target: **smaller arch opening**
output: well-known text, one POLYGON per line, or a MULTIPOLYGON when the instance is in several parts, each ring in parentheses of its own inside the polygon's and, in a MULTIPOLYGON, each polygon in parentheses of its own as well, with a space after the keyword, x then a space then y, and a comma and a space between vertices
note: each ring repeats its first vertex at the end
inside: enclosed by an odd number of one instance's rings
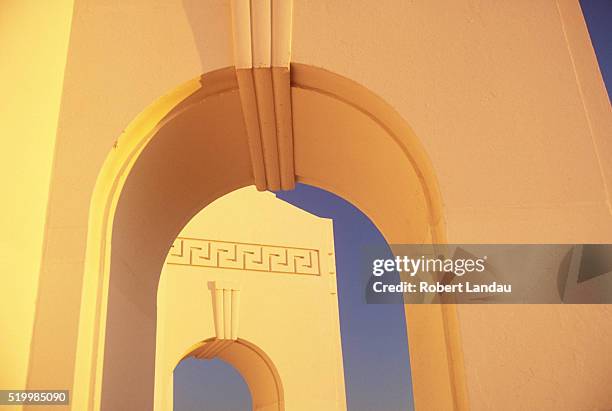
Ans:
POLYGON ((192 346, 174 369, 174 411, 197 409, 216 411, 226 410, 283 411, 282 386, 279 375, 271 361, 262 350, 253 344, 243 339, 231 340, 208 339, 192 346), (225 401, 231 391, 231 401, 225 401), (197 408, 190 407, 197 400, 197 408), (198 393, 192 393, 193 389, 199 389, 198 393), (244 387, 249 395, 245 396, 244 387))
POLYGON ((189 411, 193 410, 212 411, 226 410, 231 411, 250 411, 252 407, 252 398, 248 387, 241 374, 231 365, 219 359, 203 360, 193 357, 187 357, 180 361, 173 372, 173 411, 189 411), (229 391, 232 395, 227 395, 229 391))

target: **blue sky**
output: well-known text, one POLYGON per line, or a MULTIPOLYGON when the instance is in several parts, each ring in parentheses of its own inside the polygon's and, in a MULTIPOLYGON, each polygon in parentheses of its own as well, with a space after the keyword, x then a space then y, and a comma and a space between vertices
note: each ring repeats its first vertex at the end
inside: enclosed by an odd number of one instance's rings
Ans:
POLYGON ((612 92, 612 0, 581 0, 580 3, 596 54, 609 97, 612 92))

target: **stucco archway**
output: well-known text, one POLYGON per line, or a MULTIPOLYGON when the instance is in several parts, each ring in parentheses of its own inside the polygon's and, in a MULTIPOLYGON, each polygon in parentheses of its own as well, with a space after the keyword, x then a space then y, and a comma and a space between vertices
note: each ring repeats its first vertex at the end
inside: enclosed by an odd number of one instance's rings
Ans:
MULTIPOLYGON (((188 220, 206 205, 227 192, 254 183, 235 70, 228 68, 209 73, 183 85, 148 108, 125 131, 107 160, 97 183, 91 207, 74 388, 73 409, 152 409, 155 348, 155 296, 162 265, 171 243, 188 220)), ((345 198, 369 216, 390 243, 444 242, 442 204, 434 173, 420 142, 402 118, 383 101, 358 84, 324 70, 302 65, 291 65, 291 78, 295 170, 296 180, 320 187, 345 198)), ((406 311, 412 367, 415 403, 425 405, 434 398, 439 406, 463 409, 466 405, 464 378, 454 306, 410 306, 406 311)))
MULTIPOLYGON (((284 411, 282 382, 274 365, 262 350, 248 341, 239 339, 217 354, 218 358, 234 367, 244 379, 250 391, 253 404, 253 411, 284 411)), ((200 342, 189 348, 181 360, 190 357, 201 359, 209 358, 209 348, 214 345, 214 339, 200 342)))

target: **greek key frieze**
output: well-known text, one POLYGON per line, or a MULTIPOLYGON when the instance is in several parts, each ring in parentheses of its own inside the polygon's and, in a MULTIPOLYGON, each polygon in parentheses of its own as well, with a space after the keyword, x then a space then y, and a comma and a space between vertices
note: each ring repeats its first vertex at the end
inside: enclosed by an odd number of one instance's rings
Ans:
POLYGON ((242 243, 178 237, 173 244, 166 259, 166 263, 172 265, 181 265, 202 267, 247 270, 293 274, 320 275, 319 251, 314 249, 269 245, 242 243))

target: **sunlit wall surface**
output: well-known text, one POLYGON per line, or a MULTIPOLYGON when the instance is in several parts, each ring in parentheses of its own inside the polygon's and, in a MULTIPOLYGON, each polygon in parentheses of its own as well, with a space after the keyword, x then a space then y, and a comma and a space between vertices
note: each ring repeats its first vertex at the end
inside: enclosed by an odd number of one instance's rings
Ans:
POLYGON ((16 389, 25 387, 43 243, 50 180, 72 15, 73 0, 60 0, 49 2, 26 0, 1 0, 0 5, 0 88, 3 98, 0 108, 0 137, 2 145, 0 152, 0 185, 2 189, 2 201, 0 211, 0 389, 16 389))

